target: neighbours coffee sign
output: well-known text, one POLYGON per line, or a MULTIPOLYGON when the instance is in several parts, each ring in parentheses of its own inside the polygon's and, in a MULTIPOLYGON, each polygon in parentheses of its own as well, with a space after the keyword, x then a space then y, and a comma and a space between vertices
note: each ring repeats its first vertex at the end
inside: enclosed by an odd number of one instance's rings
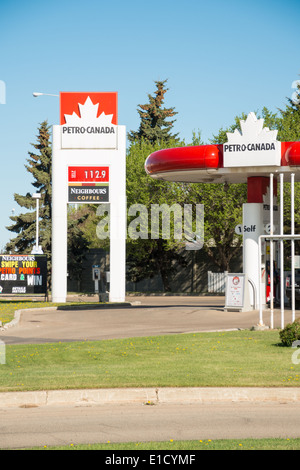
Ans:
POLYGON ((47 256, 43 255, 0 255, 0 294, 7 294, 11 295, 20 294, 47 294, 47 256))

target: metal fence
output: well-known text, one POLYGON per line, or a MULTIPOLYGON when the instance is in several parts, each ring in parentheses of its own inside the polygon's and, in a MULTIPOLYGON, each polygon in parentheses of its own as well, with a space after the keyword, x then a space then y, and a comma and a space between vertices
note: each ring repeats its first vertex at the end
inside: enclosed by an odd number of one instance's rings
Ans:
POLYGON ((227 272, 216 272, 208 271, 208 292, 211 293, 225 293, 226 279, 227 272))

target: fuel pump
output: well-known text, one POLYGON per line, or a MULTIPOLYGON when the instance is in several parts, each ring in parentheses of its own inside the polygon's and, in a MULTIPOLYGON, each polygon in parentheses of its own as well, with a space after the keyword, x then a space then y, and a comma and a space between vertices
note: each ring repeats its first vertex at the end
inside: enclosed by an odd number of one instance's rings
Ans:
POLYGON ((99 290, 100 274, 100 266, 96 265, 95 264, 92 268, 93 280, 95 284, 95 293, 99 294, 99 290))
MULTIPOLYGON (((274 302, 278 304, 280 303, 280 294, 279 290, 280 278, 278 267, 280 264, 279 257, 278 244, 274 242, 274 255, 275 253, 273 264, 273 290, 274 302)), ((267 303, 270 303, 271 297, 270 298, 271 290, 271 283, 270 264, 270 260, 268 255, 270 254, 270 247, 268 244, 266 252, 267 257, 266 262, 266 299, 267 303)))
POLYGON ((109 272, 104 272, 99 265, 94 265, 92 269, 93 280, 95 284, 95 294, 99 294, 99 301, 102 302, 108 302, 109 297, 109 293, 107 289, 108 288, 109 280, 109 272))
POLYGON ((265 240, 262 240, 261 249, 261 280, 260 278, 261 286, 261 293, 262 299, 261 297, 262 305, 264 305, 265 306, 267 302, 266 298, 267 298, 267 283, 266 262, 266 258, 267 244, 265 240))

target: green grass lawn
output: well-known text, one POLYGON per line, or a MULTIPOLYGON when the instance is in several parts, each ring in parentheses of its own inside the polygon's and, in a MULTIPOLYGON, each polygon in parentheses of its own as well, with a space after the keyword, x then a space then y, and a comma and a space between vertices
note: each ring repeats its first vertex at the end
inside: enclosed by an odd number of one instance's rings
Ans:
MULTIPOLYGON (((87 305, 92 306, 91 302, 77 302, 59 303, 55 303, 42 301, 20 300, 10 300, 12 301, 0 299, 0 321, 4 325, 14 319, 15 312, 18 310, 37 308, 57 307, 58 306, 65 307, 76 306, 81 305, 79 306, 87 305)), ((100 305, 99 301, 96 305, 100 305)))
POLYGON ((104 444, 95 444, 75 445, 71 443, 69 446, 55 447, 44 446, 43 450, 90 450, 113 451, 140 451, 144 450, 149 451, 157 451, 164 450, 172 452, 173 451, 190 451, 213 450, 300 450, 300 439, 251 439, 217 440, 203 440, 181 441, 172 440, 165 442, 148 442, 126 443, 119 443, 113 444, 109 442, 104 444))
POLYGON ((50 302, 39 301, 33 302, 29 300, 11 301, 4 300, 0 300, 0 321, 4 324, 9 322, 14 319, 14 315, 16 310, 35 308, 43 308, 57 305, 50 302))
POLYGON ((283 386, 292 387, 299 386, 300 372, 300 365, 294 365, 291 360, 293 349, 280 346, 279 332, 275 330, 263 331, 245 331, 217 333, 184 334, 119 340, 87 341, 72 343, 59 343, 36 345, 6 345, 6 364, 0 366, 0 391, 67 389, 86 388, 134 387, 275 387, 283 386))

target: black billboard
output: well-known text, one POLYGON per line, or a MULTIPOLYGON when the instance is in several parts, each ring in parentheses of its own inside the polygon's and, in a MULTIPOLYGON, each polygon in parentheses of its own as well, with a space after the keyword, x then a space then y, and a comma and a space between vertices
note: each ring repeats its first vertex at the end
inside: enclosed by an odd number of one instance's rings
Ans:
POLYGON ((0 257, 0 299, 2 294, 16 295, 17 294, 47 294, 47 255, 6 255, 2 254, 0 257))

